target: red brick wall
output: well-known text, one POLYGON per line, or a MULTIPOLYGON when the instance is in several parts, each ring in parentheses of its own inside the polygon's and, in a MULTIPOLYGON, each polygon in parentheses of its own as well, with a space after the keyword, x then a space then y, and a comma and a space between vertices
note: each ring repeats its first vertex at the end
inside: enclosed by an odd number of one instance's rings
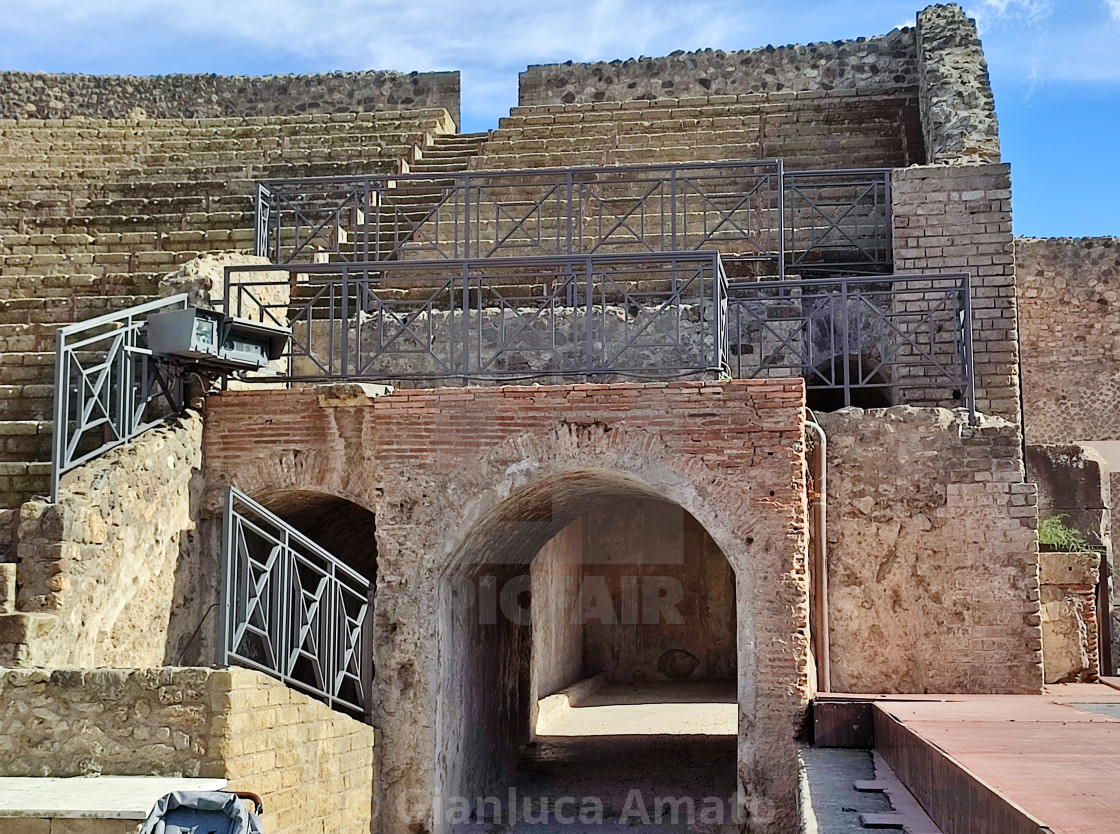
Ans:
MULTIPOLYGON (((204 444, 205 510, 216 517, 224 484, 231 483, 267 504, 311 491, 344 497, 375 512, 377 520, 377 590, 374 636, 380 748, 378 762, 382 832, 439 825, 432 797, 472 796, 486 775, 462 738, 497 738, 509 725, 518 685, 488 646, 486 633, 464 634, 461 615, 447 613, 444 588, 452 575, 505 548, 522 560, 576 516, 620 496, 641 495, 677 503, 705 527, 736 572, 738 674, 741 679, 739 763, 741 787, 758 817, 774 820, 773 831, 795 830, 795 735, 803 719, 809 693, 807 538, 803 445, 803 382, 793 379, 727 382, 492 387, 403 391, 371 401, 350 385, 321 390, 227 392, 209 401, 204 444), (526 518, 530 522, 508 534, 500 530, 526 518), (472 682, 484 668, 500 677, 472 682)), ((524 570, 506 561, 501 570, 524 570)))

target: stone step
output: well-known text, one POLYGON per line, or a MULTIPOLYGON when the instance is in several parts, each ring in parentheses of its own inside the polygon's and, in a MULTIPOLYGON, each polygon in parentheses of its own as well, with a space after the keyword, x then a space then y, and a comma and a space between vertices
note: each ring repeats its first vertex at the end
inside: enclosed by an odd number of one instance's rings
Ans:
POLYGON ((78 296, 71 298, 22 298, 0 299, 0 325, 67 324, 92 318, 110 312, 122 310, 154 299, 154 295, 114 295, 110 296, 78 296))
POLYGON ((52 422, 48 420, 0 420, 0 461, 13 461, 36 462, 49 461, 51 454, 51 432, 52 422))
MULTIPOLYGON (((53 410, 53 381, 49 383, 9 384, 0 385, 0 421, 43 421, 51 419, 53 410)), ((0 325, 0 329, 6 326, 0 325)))
MULTIPOLYGON (((46 461, 22 461, 20 462, 0 462, 0 508, 15 508, 34 497, 48 495, 50 486, 50 463, 46 461)), ((7 642, 0 636, 0 643, 7 642)), ((4 663, 0 659, 0 665, 9 665, 4 663)))

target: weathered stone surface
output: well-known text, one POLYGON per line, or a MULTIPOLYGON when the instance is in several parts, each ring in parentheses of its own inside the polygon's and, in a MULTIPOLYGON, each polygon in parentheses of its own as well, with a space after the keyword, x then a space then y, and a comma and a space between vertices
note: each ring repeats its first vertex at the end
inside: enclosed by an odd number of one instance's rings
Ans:
POLYGON ((260 673, 240 668, 164 668, 157 669, 4 670, 0 677, 0 776, 162 775, 227 778, 230 790, 248 790, 263 796, 269 833, 300 834, 314 830, 353 834, 370 832, 374 729, 260 673))
POLYGON ((519 105, 553 105, 607 101, 624 101, 769 92, 917 86, 918 74, 914 29, 904 28, 879 37, 728 52, 713 50, 674 53, 665 57, 581 64, 533 65, 519 75, 519 105))
POLYGON ((1100 555, 1096 553, 1061 553, 1043 552, 1039 554, 1044 668, 1046 683, 1082 682, 1095 680, 1099 673, 1097 642, 1097 619, 1095 590, 1100 568, 1100 555))
POLYGON ((459 122, 460 72, 401 73, 388 71, 338 72, 317 75, 225 76, 212 74, 151 76, 107 76, 0 71, 0 119, 128 118, 213 118, 233 115, 255 116, 358 112, 444 106, 459 122))
POLYGON ((202 417, 190 411, 181 419, 158 428, 85 464, 65 477, 57 503, 29 502, 22 506, 19 532, 18 609, 24 612, 56 615, 59 626, 34 647, 33 662, 48 666, 156 666, 175 663, 182 645, 206 614, 206 606, 199 606, 200 587, 213 589, 217 577, 200 575, 194 548, 196 478, 201 465, 202 417))
POLYGON ((970 164, 999 162, 1001 157, 995 106, 985 58, 974 20, 968 18, 957 4, 932 5, 917 15, 917 49, 919 60, 921 108, 928 161, 932 163, 970 164))
MULTIPOLYGON (((186 292, 190 305, 207 307, 220 306, 224 299, 225 267, 268 265, 268 258, 236 252, 206 253, 189 261, 160 280, 159 293, 164 297, 186 292)), ((279 307, 287 304, 290 294, 287 272, 237 272, 232 274, 231 313, 252 320, 261 320, 262 304, 275 315, 284 313, 279 307), (239 292, 236 285, 251 284, 239 292)))
POLYGON ((1020 326, 1025 434, 1028 443, 1043 444, 1120 440, 1120 411, 1115 407, 1120 395, 1120 317, 1115 312, 1120 306, 1120 237, 1091 238, 1015 239, 1015 253, 1020 326))
POLYGON ((839 692, 1039 692, 1042 682, 1035 496, 1034 485, 1024 482, 1017 427, 999 418, 983 418, 979 427, 969 427, 965 413, 903 406, 882 410, 847 409, 817 416, 828 435, 828 544, 832 687, 839 692))

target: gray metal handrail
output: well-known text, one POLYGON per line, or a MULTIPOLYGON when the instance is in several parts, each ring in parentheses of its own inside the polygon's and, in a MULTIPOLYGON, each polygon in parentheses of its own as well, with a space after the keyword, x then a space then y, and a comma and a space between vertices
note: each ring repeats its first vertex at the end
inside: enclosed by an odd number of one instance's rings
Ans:
POLYGON ((728 291, 730 367, 734 377, 804 376, 809 388, 842 393, 843 405, 853 405, 852 391, 880 391, 901 402, 943 403, 954 401, 967 408, 975 423, 975 383, 972 342, 971 281, 967 273, 875 276, 730 284, 728 291))
POLYGON ((603 254, 636 251, 656 253, 707 250, 723 247, 742 259, 776 260, 781 271, 783 217, 780 160, 743 160, 721 162, 554 168, 270 180, 258 184, 255 252, 273 263, 316 261, 326 254, 355 262, 380 262, 399 259, 471 259, 485 257, 603 254))
POLYGON ((183 408, 181 380, 165 365, 155 360, 145 346, 144 327, 148 315, 161 311, 186 308, 188 295, 178 294, 61 328, 56 334, 51 480, 51 501, 57 501, 60 479, 66 472, 114 447, 131 440, 183 408))
POLYGON ((224 303, 226 312, 292 328, 287 373, 279 377, 293 382, 332 379, 373 380, 423 380, 450 385, 469 380, 590 377, 608 375, 661 379, 694 374, 718 375, 725 366, 726 275, 718 252, 686 252, 667 254, 624 254, 430 261, 236 266, 226 268, 224 303), (284 290, 294 286, 300 294, 288 300, 284 290))
POLYGON ((325 701, 331 707, 358 711, 369 721, 373 674, 372 641, 372 582, 239 490, 227 486, 224 511, 220 665, 234 663, 263 672, 325 701))
POLYGON ((781 160, 734 160, 716 162, 525 169, 268 180, 257 185, 255 252, 273 263, 313 262, 325 256, 356 262, 605 253, 623 251, 673 252, 718 249, 728 258, 772 262, 780 279, 787 269, 803 274, 889 272, 891 263, 890 168, 786 171, 781 160))

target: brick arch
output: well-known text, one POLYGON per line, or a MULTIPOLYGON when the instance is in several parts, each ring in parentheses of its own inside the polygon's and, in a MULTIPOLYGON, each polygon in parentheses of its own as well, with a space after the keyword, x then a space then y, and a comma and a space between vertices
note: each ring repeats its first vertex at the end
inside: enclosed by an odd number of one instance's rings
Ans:
POLYGON ((378 823, 381 834, 424 834, 435 827, 440 768, 441 672, 440 590, 467 538, 509 499, 542 479, 584 475, 602 485, 618 478, 631 479, 613 489, 636 487, 680 504, 708 531, 752 593, 737 593, 737 604, 751 607, 736 643, 754 650, 738 669, 753 669, 754 706, 744 711, 739 744, 754 743, 740 761, 740 784, 776 814, 772 831, 787 831, 796 817, 796 736, 809 695, 807 540, 804 456, 804 388, 801 380, 746 381, 474 388, 403 391, 367 401, 330 400, 312 390, 227 392, 209 402, 204 447, 208 507, 219 506, 220 485, 230 482, 255 495, 271 489, 319 489, 352 499, 376 513, 378 567, 375 626, 378 823))
MULTIPOLYGON (((797 639, 797 616, 806 621, 800 626, 807 636, 807 596, 793 600, 798 609, 792 616, 785 602, 757 583, 805 571, 798 555, 804 541, 790 541, 797 514, 770 498, 767 473, 757 480, 727 473, 697 457, 683 456, 667 446, 658 432, 631 428, 561 423, 546 432, 522 432, 448 473, 427 495, 422 509, 408 517, 412 529, 432 531, 423 544, 429 613, 435 623, 427 698, 433 706, 431 747, 395 742, 390 728, 382 746, 384 765, 412 770, 400 757, 418 760, 426 754, 439 764, 430 774, 434 797, 475 796, 474 785, 463 783, 463 739, 469 728, 452 720, 451 704, 462 694, 462 681, 453 679, 465 671, 451 632, 454 613, 448 609, 449 582, 493 561, 499 551, 526 565, 549 539, 574 518, 600 501, 633 494, 676 504, 696 518, 724 553, 736 576, 736 631, 739 713, 738 765, 741 795, 767 800, 756 806, 764 818, 768 813, 767 797, 786 793, 793 770, 791 754, 783 776, 781 747, 793 739, 792 717, 783 724, 773 718, 789 710, 759 710, 759 666, 767 666, 756 641, 760 621, 765 627, 784 618, 795 652, 794 665, 801 671, 807 666, 807 641, 797 639)), ((408 676, 384 680, 382 712, 399 711, 390 690, 408 676)), ((384 801, 399 814, 408 801, 389 785, 384 801)), ((777 684, 791 690, 807 686, 799 670, 777 684)), ((431 829, 440 831, 440 808, 431 807, 431 829)), ((394 659, 378 657, 378 667, 392 666, 394 659)), ((375 644, 386 647, 392 643, 380 633, 375 644)), ((503 751, 507 767, 513 750, 503 751)))

